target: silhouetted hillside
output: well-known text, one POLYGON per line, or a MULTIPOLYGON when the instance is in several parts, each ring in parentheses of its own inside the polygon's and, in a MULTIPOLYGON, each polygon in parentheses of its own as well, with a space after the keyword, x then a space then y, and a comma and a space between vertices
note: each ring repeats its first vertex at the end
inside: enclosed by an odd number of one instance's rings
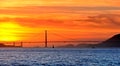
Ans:
POLYGON ((62 46, 59 47, 61 48, 94 48, 97 47, 95 48, 99 47, 98 48, 102 47, 100 48, 109 47, 107 48, 112 47, 120 47, 120 34, 116 34, 118 35, 115 35, 107 40, 102 42, 98 44, 79 44, 75 46, 71 44, 66 45, 62 46))
POLYGON ((95 44, 79 44, 74 47, 78 48, 91 48, 95 46, 95 44))
POLYGON ((4 43, 0 43, 0 47, 20 47, 22 46, 18 46, 10 45, 5 45, 4 43))
POLYGON ((58 46, 58 48, 72 48, 76 47, 72 44, 66 44, 68 45, 58 46))
POLYGON ((94 44, 79 44, 75 45, 71 44, 66 44, 68 45, 58 46, 58 48, 91 48, 95 46, 94 44))
POLYGON ((4 47, 5 45, 2 43, 0 43, 0 47, 4 47))
POLYGON ((116 34, 118 35, 115 35, 109 39, 97 45, 96 47, 120 47, 120 34, 116 34))

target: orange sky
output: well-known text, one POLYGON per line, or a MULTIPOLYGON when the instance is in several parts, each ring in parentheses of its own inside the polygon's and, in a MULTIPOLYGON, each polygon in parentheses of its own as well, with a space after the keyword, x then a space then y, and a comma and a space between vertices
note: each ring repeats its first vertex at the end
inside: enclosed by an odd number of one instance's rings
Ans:
MULTIPOLYGON (((54 34, 55 33, 67 37, 71 38, 75 40, 103 40, 108 38, 115 34, 120 33, 120 18, 119 20, 120 14, 120 4, 119 6, 120 1, 118 0, 85 0, 87 1, 81 0, 38 0, 0 0, 0 37, 0 41, 43 41, 44 39, 44 30, 48 30, 49 32, 49 40, 70 40, 65 38, 63 38, 52 34, 54 34)), ((33 46, 35 45, 30 45, 33 46)))

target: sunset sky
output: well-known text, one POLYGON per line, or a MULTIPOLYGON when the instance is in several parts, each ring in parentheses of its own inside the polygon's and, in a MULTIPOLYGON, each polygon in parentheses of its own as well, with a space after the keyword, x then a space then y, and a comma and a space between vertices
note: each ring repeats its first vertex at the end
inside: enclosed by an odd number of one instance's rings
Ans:
POLYGON ((44 30, 48 30, 48 39, 52 41, 67 40, 71 40, 71 39, 75 40, 104 40, 112 36, 112 35, 120 33, 120 1, 118 0, 75 0, 0 0, 0 41, 44 41, 44 30), (70 39, 66 39, 67 38, 72 38, 70 39))

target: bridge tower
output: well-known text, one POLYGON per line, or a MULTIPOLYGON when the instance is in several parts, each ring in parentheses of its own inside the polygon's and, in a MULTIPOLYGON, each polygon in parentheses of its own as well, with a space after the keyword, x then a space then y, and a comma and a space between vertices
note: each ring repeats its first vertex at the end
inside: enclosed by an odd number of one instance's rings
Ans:
POLYGON ((23 47, 23 42, 20 42, 20 47, 23 47))
POLYGON ((47 30, 45 30, 45 48, 49 47, 48 46, 47 43, 48 45, 48 39, 47 30))

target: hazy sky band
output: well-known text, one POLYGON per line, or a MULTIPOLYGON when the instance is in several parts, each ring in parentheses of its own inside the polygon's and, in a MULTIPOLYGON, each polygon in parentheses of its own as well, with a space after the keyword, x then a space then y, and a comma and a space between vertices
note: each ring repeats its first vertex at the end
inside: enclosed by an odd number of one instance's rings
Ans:
POLYGON ((87 1, 79 0, 33 0, 35 1, 31 0, 11 0, 13 1, 9 0, 0 0, 1 2, 0 1, 1 7, 7 7, 22 6, 26 6, 27 5, 32 6, 33 5, 42 6, 46 5, 44 6, 61 6, 62 5, 69 6, 73 5, 71 6, 120 6, 119 4, 120 2, 119 0, 85 0, 87 1))

